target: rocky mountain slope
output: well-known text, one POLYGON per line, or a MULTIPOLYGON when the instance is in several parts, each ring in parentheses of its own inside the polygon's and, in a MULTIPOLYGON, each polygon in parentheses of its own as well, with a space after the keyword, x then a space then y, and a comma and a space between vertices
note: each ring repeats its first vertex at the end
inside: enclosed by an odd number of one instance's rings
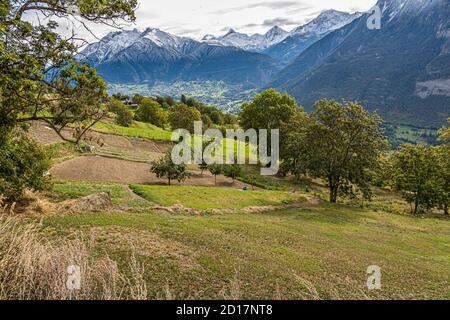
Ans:
POLYGON ((114 32, 109 34, 100 41, 88 46, 81 55, 88 60, 109 83, 152 83, 156 81, 197 80, 219 80, 231 83, 247 83, 258 86, 268 82, 276 71, 278 71, 276 62, 268 56, 252 52, 248 52, 238 48, 199 42, 189 38, 175 36, 157 29, 149 28, 142 31, 136 29, 132 30, 114 32))
POLYGON ((286 65, 290 63, 300 54, 311 45, 321 39, 332 31, 339 29, 350 23, 355 19, 361 16, 361 13, 350 13, 333 10, 327 10, 322 13, 316 18, 305 25, 296 28, 290 32, 288 36, 277 44, 270 47, 262 52, 266 54, 286 65))
POLYGON ((369 110, 377 110, 388 121, 418 125, 441 125, 450 114, 450 15, 449 2, 445 0, 379 0, 378 5, 382 10, 381 30, 371 30, 367 27, 368 13, 340 29, 328 35, 308 48, 290 65, 280 72, 269 86, 290 93, 310 111, 315 100, 325 97, 334 99, 361 100, 369 110))

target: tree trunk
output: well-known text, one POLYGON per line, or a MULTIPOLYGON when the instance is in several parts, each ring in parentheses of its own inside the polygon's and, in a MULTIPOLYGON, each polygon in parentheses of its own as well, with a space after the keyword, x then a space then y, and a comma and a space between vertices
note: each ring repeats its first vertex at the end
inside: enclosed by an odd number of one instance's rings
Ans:
POLYGON ((445 204, 444 207, 444 213, 445 215, 449 215, 448 206, 448 204, 445 204))
POLYGON ((171 186, 171 180, 172 179, 168 178, 168 185, 171 186))
POLYGON ((338 187, 334 182, 332 178, 330 178, 329 181, 329 185, 330 199, 330 203, 337 203, 338 187))
POLYGON ((419 204, 419 200, 418 196, 417 196, 414 203, 414 215, 417 215, 418 211, 419 204))
POLYGON ((330 202, 336 204, 337 202, 337 193, 334 189, 333 192, 330 196, 330 202))
POLYGON ((215 177, 215 184, 217 187, 217 175, 213 176, 215 177))

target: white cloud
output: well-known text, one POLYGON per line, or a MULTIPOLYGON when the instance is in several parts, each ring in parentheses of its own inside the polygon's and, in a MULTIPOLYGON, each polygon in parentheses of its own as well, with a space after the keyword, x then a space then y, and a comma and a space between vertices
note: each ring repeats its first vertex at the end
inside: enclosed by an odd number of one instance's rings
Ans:
MULTIPOLYGON (((328 9, 334 9, 344 11, 367 10, 375 4, 377 0, 343 0, 339 1, 333 0, 264 0, 230 0, 226 1, 216 0, 141 0, 136 14, 137 18, 135 25, 129 25, 125 28, 135 28, 143 29, 147 27, 156 27, 180 35, 200 38, 206 34, 222 34, 225 28, 232 27, 240 32, 251 33, 264 33, 269 29, 273 21, 280 22, 279 26, 289 30, 297 26, 292 22, 305 23, 313 18, 316 13, 328 9)), ((93 33, 98 37, 102 37, 115 29, 102 25, 90 25, 93 33)), ((87 38, 90 42, 96 41, 95 37, 82 27, 80 23, 75 23, 77 35, 87 38)), ((60 28, 62 33, 68 33, 72 27, 66 24, 60 28)))

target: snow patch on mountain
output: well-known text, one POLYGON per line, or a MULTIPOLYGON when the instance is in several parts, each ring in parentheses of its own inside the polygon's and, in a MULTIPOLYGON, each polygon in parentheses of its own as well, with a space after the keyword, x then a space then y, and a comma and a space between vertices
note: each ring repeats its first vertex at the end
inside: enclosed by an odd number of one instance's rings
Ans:
POLYGON ((319 16, 308 23, 292 30, 290 34, 296 36, 315 35, 319 36, 341 28, 346 25, 350 23, 355 19, 361 16, 363 14, 358 12, 352 14, 347 12, 343 12, 335 10, 329 10, 322 12, 319 16))
POLYGON ((180 37, 164 32, 156 28, 148 28, 143 32, 142 37, 150 40, 158 46, 166 48, 178 48, 184 44, 193 40, 188 38, 180 37))
POLYGON ((122 31, 112 32, 108 34, 98 42, 90 45, 83 51, 83 55, 87 57, 95 56, 95 63, 101 63, 116 55, 123 50, 127 48, 136 42, 141 36, 141 32, 135 28, 134 30, 130 30, 122 31))
POLYGON ((248 35, 243 33, 236 32, 234 29, 230 29, 225 35, 218 37, 211 35, 207 35, 201 40, 206 43, 227 46, 232 46, 251 51, 261 52, 282 42, 289 37, 307 37, 312 36, 317 37, 322 36, 330 32, 341 28, 362 15, 362 13, 353 13, 342 12, 335 10, 328 10, 323 12, 317 17, 308 23, 298 27, 288 32, 277 26, 275 26, 263 35, 259 34, 248 35))
POLYGON ((280 42, 286 38, 289 34, 288 32, 277 26, 271 28, 265 35, 257 34, 249 35, 242 33, 237 32, 233 29, 230 29, 225 35, 218 37, 210 35, 205 36, 201 41, 211 44, 227 46, 231 46, 243 49, 243 50, 260 52, 269 47, 280 42))

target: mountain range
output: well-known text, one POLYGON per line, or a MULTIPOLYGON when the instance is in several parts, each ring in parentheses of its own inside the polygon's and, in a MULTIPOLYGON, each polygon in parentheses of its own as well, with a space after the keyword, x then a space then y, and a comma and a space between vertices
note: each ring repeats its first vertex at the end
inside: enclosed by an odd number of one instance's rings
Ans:
POLYGON ((377 110, 386 120, 399 123, 440 126, 450 115, 450 15, 449 0, 380 0, 377 5, 382 9, 381 30, 371 30, 366 26, 370 13, 365 14, 342 28, 330 34, 312 45, 296 58, 294 62, 280 72, 267 87, 273 87, 281 91, 286 91, 292 95, 310 111, 315 101, 323 97, 335 99, 356 100, 361 101, 368 110, 377 110))
POLYGON ((163 81, 168 82, 182 80, 186 81, 193 80, 210 80, 225 81, 231 83, 247 83, 257 86, 267 83, 278 69, 276 61, 269 56, 232 47, 213 45, 188 38, 175 36, 155 28, 148 28, 142 31, 137 29, 126 31, 119 31, 110 33, 100 41, 90 45, 83 51, 82 56, 88 60, 109 83, 153 83, 157 81, 163 81))
POLYGON ((231 46, 240 48, 248 51, 261 52, 270 47, 280 42, 286 38, 290 33, 277 26, 273 26, 267 33, 263 35, 259 34, 248 35, 243 33, 236 32, 234 29, 230 29, 225 35, 218 37, 211 35, 207 35, 203 37, 202 41, 207 43, 225 46, 231 46))
POLYGON ((264 53, 279 61, 284 65, 287 65, 293 61, 297 56, 314 43, 318 41, 331 32, 343 27, 362 15, 362 13, 357 12, 352 14, 344 12, 340 12, 335 10, 327 10, 314 19, 310 22, 303 26, 298 27, 291 31, 287 37, 278 43, 266 49, 264 53))
POLYGON ((315 42, 323 38, 325 35, 346 25, 363 14, 358 12, 352 14, 335 10, 326 10, 313 20, 288 32, 277 26, 272 27, 265 35, 257 34, 249 35, 237 32, 231 28, 224 36, 216 37, 208 35, 201 40, 206 43, 237 47, 248 51, 252 51, 266 54, 277 60, 281 65, 287 65, 291 62, 305 49, 315 42))
POLYGON ((379 0, 377 4, 382 10, 381 29, 370 30, 366 24, 373 12, 349 13, 330 10, 323 12, 313 20, 288 32, 279 27, 273 27, 265 34, 246 35, 232 29, 222 36, 207 35, 200 41, 184 37, 179 37, 154 28, 127 30, 110 33, 98 42, 88 46, 82 54, 110 84, 141 84, 168 83, 186 81, 218 81, 232 85, 243 85, 247 88, 261 89, 272 87, 290 94, 309 111, 317 99, 330 98, 341 100, 360 100, 369 110, 377 110, 387 120, 391 122, 420 125, 441 125, 450 114, 450 13, 448 0, 379 0))

